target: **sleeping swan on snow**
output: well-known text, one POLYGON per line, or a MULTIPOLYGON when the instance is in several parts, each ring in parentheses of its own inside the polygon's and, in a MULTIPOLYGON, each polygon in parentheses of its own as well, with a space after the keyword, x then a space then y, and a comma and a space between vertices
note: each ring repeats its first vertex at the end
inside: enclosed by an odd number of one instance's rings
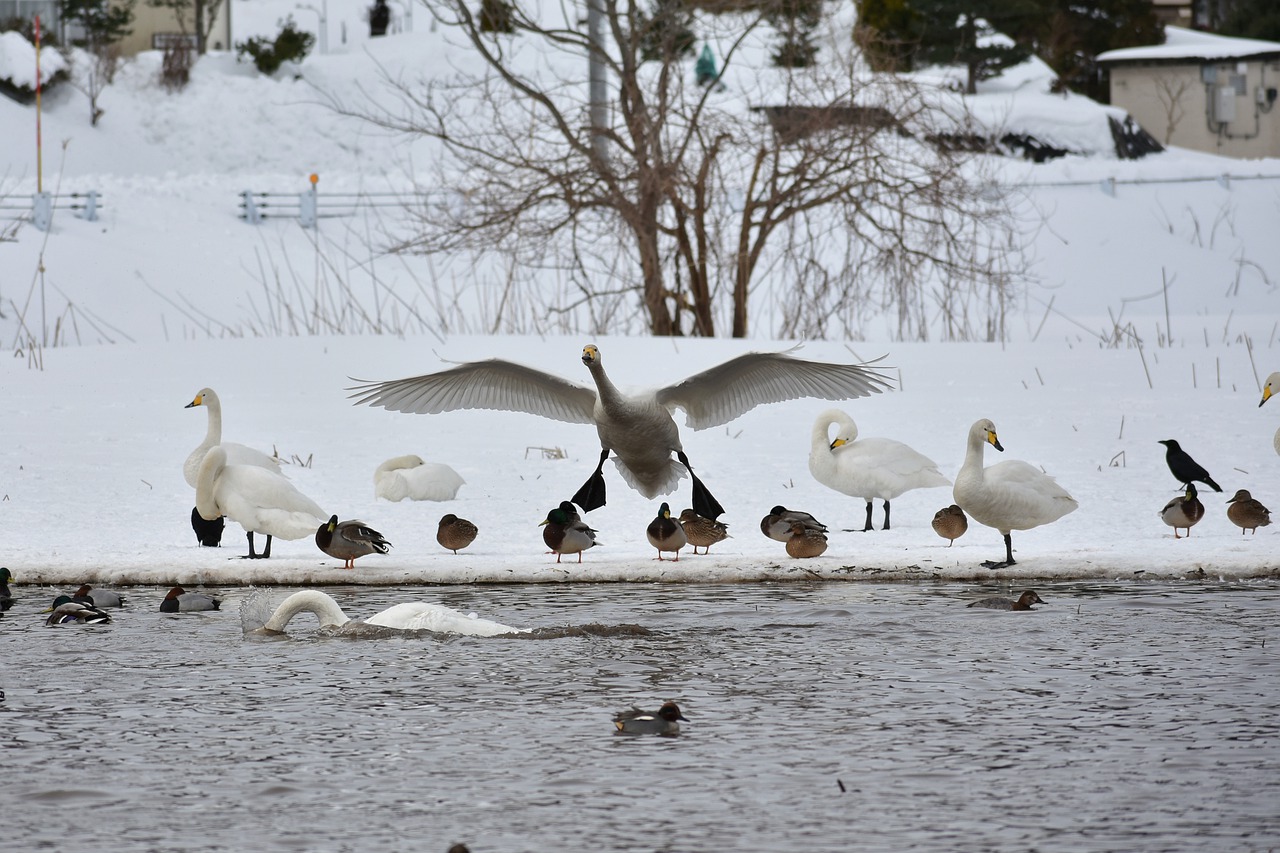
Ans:
POLYGON ((364 624, 402 630, 420 630, 474 636, 495 636, 518 633, 526 633, 528 629, 519 629, 496 622, 461 613, 446 606, 424 602, 408 602, 390 607, 362 621, 349 619, 335 600, 325 593, 315 590, 304 590, 292 594, 282 602, 259 632, 269 634, 282 634, 286 626, 298 613, 307 612, 315 614, 322 627, 340 628, 349 624, 364 624))
POLYGON ((375 497, 397 502, 407 498, 414 501, 448 501, 455 498, 459 489, 465 482, 455 470, 443 463, 427 463, 418 455, 409 454, 388 459, 376 468, 374 475, 375 497))

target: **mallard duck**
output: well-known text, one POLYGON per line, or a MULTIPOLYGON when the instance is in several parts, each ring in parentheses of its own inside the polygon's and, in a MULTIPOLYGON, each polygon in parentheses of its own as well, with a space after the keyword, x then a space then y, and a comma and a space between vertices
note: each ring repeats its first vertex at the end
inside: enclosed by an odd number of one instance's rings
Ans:
POLYGON ((938 535, 949 540, 949 547, 953 544, 954 540, 961 537, 968 530, 968 521, 963 511, 958 505, 953 504, 939 510, 932 519, 932 527, 938 535))
POLYGON ((791 523, 790 534, 785 546, 787 553, 794 558, 810 558, 819 556, 827 550, 827 535, 807 525, 804 521, 796 520, 791 523))
POLYGON ((550 511, 545 520, 539 523, 543 527, 543 539, 548 548, 557 554, 557 564, 563 554, 578 553, 578 562, 582 563, 582 552, 590 548, 601 544, 596 539, 596 531, 579 519, 573 520, 565 510, 558 506, 550 511))
POLYGON ((174 586, 169 590, 159 606, 160 612, 165 613, 215 611, 220 609, 220 600, 209 594, 192 592, 188 592, 181 586, 174 586))
POLYGON ((328 522, 320 525, 315 532, 315 541, 320 550, 332 557, 344 560, 344 569, 354 569, 354 560, 373 553, 386 554, 391 545, 382 534, 358 520, 338 521, 338 516, 332 515, 328 522))
POLYGON ((1032 605, 1038 603, 1045 603, 1034 590, 1025 590, 1016 601, 1000 597, 989 597, 972 602, 965 606, 1012 611, 1028 611, 1033 609, 1032 605))
POLYGON ((403 455, 387 460, 377 467, 374 474, 375 496, 395 502, 408 498, 415 501, 447 501, 455 498, 459 489, 465 482, 455 470, 443 463, 428 463, 416 455, 403 455))
POLYGON ((318 524, 323 524, 327 514, 316 503, 296 489, 289 480, 278 474, 256 466, 228 464, 228 455, 221 445, 208 450, 201 466, 197 484, 196 505, 201 517, 211 520, 224 515, 246 529, 249 548, 248 558, 269 558, 273 536, 288 540, 297 540, 313 535, 318 524), (261 554, 255 553, 253 536, 256 531, 267 536, 266 546, 261 554))
POLYGON ((687 536, 681 524, 671 518, 671 512, 668 504, 664 502, 660 506, 657 516, 647 525, 646 534, 648 540, 658 551, 658 560, 662 560, 662 553, 666 551, 675 553, 674 562, 679 560, 679 550, 687 544, 687 536))
POLYGON ((572 423, 595 424, 602 448, 598 466, 572 500, 588 512, 606 504, 603 464, 613 452, 616 466, 628 485, 649 499, 674 491, 684 471, 691 477, 694 510, 715 520, 724 510, 696 476, 682 447, 671 408, 685 409, 688 427, 698 430, 726 423, 761 404, 808 397, 836 400, 866 396, 890 387, 889 380, 864 365, 848 365, 803 361, 785 352, 745 354, 672 385, 630 397, 621 393, 605 373, 599 348, 593 344, 583 347, 582 358, 596 385, 595 391, 555 375, 499 359, 467 363, 433 374, 384 382, 363 382, 351 388, 356 402, 403 412, 430 414, 472 408, 518 411, 572 423))
POLYGON ((676 702, 667 701, 655 712, 648 712, 635 708, 615 714, 613 720, 616 733, 627 734, 643 734, 676 735, 680 732, 679 721, 689 721, 683 716, 676 702))
POLYGON ((87 603, 99 608, 122 608, 126 598, 117 592, 95 588, 88 584, 84 584, 78 588, 72 596, 73 600, 87 603))
MULTIPOLYGON (((1259 406, 1260 407, 1264 404, 1276 393, 1280 390, 1280 372, 1274 372, 1268 376, 1264 386, 1259 406)), ((1276 453, 1280 455, 1280 429, 1277 430, 1273 438, 1273 446, 1276 453)))
MULTIPOLYGON (((424 602, 407 602, 390 607, 358 623, 402 630, 420 630, 476 636, 493 636, 527 632, 527 629, 520 629, 457 611, 442 605, 424 602)), ((255 633, 280 634, 296 615, 307 611, 316 615, 322 627, 339 628, 353 623, 331 596, 317 590, 302 590, 287 597, 275 610, 267 622, 255 633)))
POLYGON ((820 414, 813 425, 809 461, 810 472, 818 482, 840 493, 862 499, 867 503, 864 532, 872 530, 873 498, 883 501, 884 517, 882 529, 890 530, 890 501, 910 490, 952 485, 932 460, 903 443, 892 439, 874 437, 860 438, 856 424, 843 410, 831 409, 820 414), (838 426, 834 439, 830 438, 830 426, 838 426))
POLYGON ((990 444, 1003 453, 993 422, 982 418, 969 429, 965 460, 956 478, 953 490, 954 502, 975 521, 1001 531, 1006 548, 1005 561, 984 561, 982 565, 990 570, 1014 565, 1011 542, 1011 530, 1027 530, 1055 521, 1076 509, 1078 504, 1054 479, 1028 463, 1018 460, 1008 460, 985 468, 983 462, 985 445, 990 444))
POLYGON ((1230 521, 1242 529, 1242 535, 1247 531, 1252 531, 1255 535, 1257 527, 1264 527, 1270 525, 1269 510, 1260 502, 1253 498, 1248 490, 1240 489, 1228 502, 1227 514, 1230 521))
POLYGON ((48 626, 55 626, 79 624, 102 624, 111 622, 111 618, 108 613, 90 604, 75 601, 69 596, 63 595, 55 598, 45 623, 48 626))
POLYGON ((807 512, 788 510, 780 504, 772 508, 768 514, 761 519, 760 527, 763 534, 772 539, 782 542, 786 542, 792 537, 792 524, 796 521, 802 522, 806 528, 825 534, 828 528, 807 512))
POLYGON ((679 520, 689 544, 694 547, 694 554, 697 555, 699 546, 705 548, 704 554, 709 554, 709 547, 714 544, 730 537, 725 523, 700 516, 690 508, 682 511, 679 520))
POLYGON ((14 600, 9 584, 13 577, 10 571, 7 567, 0 567, 0 612, 6 611, 12 607, 14 600))
POLYGON ((1185 494, 1170 500, 1162 509, 1159 514, 1162 520, 1169 526, 1174 528, 1176 538, 1181 538, 1178 532, 1178 528, 1186 528, 1188 539, 1190 535, 1190 528, 1199 522, 1204 515, 1205 511, 1203 504, 1199 501, 1194 483, 1187 483, 1185 494))
POLYGON ((1211 478, 1207 471, 1182 449, 1176 440, 1162 440, 1157 442, 1166 446, 1166 462, 1171 472, 1179 482, 1185 486, 1195 481, 1199 481, 1211 487, 1214 491, 1219 492, 1224 490, 1211 478))
POLYGON ((471 544, 475 539, 478 533, 478 529, 474 523, 450 513, 445 515, 440 519, 436 537, 439 544, 455 553, 471 544))
MULTIPOLYGON (((220 400, 211 388, 203 388, 184 408, 203 407, 208 411, 206 438, 188 455, 183 468, 184 478, 191 487, 196 487, 201 463, 210 448, 220 445, 227 451, 229 464, 250 465, 281 473, 278 458, 241 444, 232 442, 222 443, 222 412, 220 400)), ((209 520, 204 519, 194 508, 191 515, 191 525, 201 546, 215 547, 219 545, 224 526, 221 518, 209 520)))

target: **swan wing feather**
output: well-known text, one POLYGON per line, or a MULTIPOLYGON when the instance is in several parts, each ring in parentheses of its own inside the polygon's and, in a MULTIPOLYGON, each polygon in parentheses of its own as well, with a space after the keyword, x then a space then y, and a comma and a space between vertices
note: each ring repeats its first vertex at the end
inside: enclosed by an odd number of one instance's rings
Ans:
POLYGON ((876 362, 841 364, 810 361, 796 358, 785 352, 752 352, 740 356, 656 391, 656 400, 664 406, 682 408, 686 413, 688 427, 697 430, 725 424, 760 405, 810 397, 831 400, 843 400, 867 396, 892 387, 890 381, 870 366, 876 362))
POLYGON ((356 403, 407 413, 432 414, 465 409, 482 409, 521 412, 571 423, 594 424, 593 411, 597 397, 593 390, 539 370, 504 360, 493 359, 466 363, 435 373, 385 382, 366 382, 357 380, 358 384, 347 389, 356 403))

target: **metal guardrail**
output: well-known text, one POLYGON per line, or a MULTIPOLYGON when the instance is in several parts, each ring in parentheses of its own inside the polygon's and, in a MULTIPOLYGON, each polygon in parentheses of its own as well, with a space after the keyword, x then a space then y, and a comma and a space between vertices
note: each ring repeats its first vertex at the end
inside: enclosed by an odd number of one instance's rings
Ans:
POLYGON ((296 218, 302 227, 310 228, 316 226, 318 219, 352 216, 363 210, 375 208, 403 208, 412 204, 418 196, 414 194, 388 192, 382 193, 318 193, 313 185, 312 189, 299 193, 275 193, 244 190, 240 194, 238 217, 255 226, 268 218, 296 218))
POLYGON ((99 192, 91 190, 85 193, 72 193, 56 196, 49 192, 36 193, 31 196, 29 202, 19 204, 16 197, 0 197, 0 219, 21 220, 29 220, 34 226, 42 231, 48 231, 55 210, 72 210, 76 217, 89 221, 96 221, 98 212, 104 204, 102 196, 99 192))
POLYGON ((1135 178, 1127 179, 1110 177, 1099 180, 1057 181, 1029 181, 1016 187, 1054 188, 1059 187, 1099 187, 1105 194, 1114 197, 1119 186, 1161 185, 1203 183, 1216 183, 1229 190, 1233 182, 1262 181, 1280 181, 1280 175, 1253 174, 1249 175, 1237 175, 1224 173, 1211 176, 1190 176, 1153 179, 1149 178, 1135 178))

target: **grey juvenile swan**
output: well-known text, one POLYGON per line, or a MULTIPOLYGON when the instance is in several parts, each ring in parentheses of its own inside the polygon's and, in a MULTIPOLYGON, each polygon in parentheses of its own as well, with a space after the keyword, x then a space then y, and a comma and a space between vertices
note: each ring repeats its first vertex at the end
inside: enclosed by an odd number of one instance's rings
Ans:
POLYGON ((532 368, 500 359, 466 363, 436 373, 386 382, 363 382, 349 389, 356 402, 400 412, 430 414, 463 409, 488 409, 523 412, 571 423, 594 423, 603 449, 596 470, 572 498, 587 512, 606 504, 602 467, 611 450, 623 479, 648 499, 672 492, 686 469, 692 480, 692 506, 699 515, 714 519, 725 511, 696 476, 684 452, 671 409, 684 409, 688 427, 698 430, 724 424, 760 405, 807 397, 841 400, 867 396, 892 386, 887 379, 864 364, 839 364, 808 361, 792 357, 788 352, 747 353, 668 386, 629 396, 619 391, 605 373, 599 348, 592 343, 583 348, 581 357, 595 382, 596 390, 532 368))

